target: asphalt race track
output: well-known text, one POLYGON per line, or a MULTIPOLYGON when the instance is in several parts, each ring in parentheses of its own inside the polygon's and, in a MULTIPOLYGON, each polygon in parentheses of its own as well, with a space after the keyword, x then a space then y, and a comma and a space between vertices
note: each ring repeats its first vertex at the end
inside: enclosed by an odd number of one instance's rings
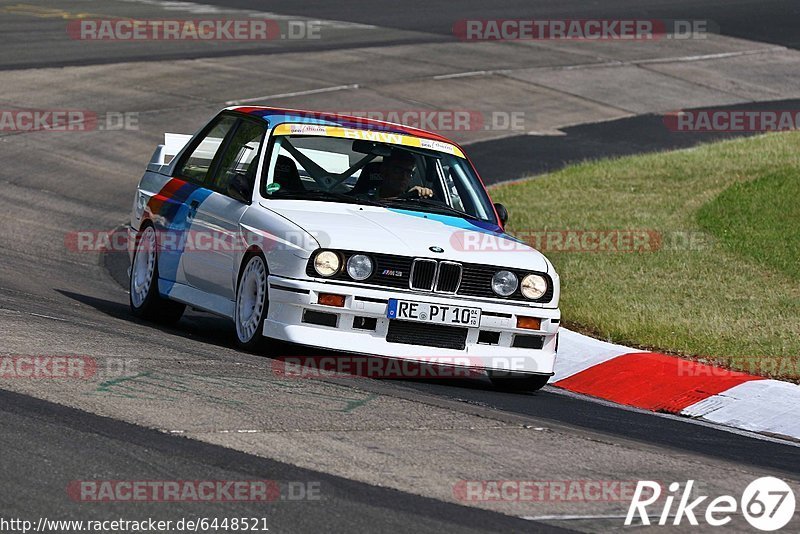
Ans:
POLYGON ((714 20, 721 33, 731 36, 793 47, 800 46, 797 33, 793 24, 798 13, 798 6, 789 0, 781 0, 720 2, 713 0, 671 0, 667 2, 627 0, 605 0, 587 5, 579 0, 548 0, 532 2, 523 0, 512 0, 489 7, 479 0, 460 1, 457 11, 447 2, 416 0, 405 3, 402 12, 376 9, 374 3, 364 0, 349 2, 345 8, 322 1, 300 2, 281 7, 250 0, 217 0, 209 3, 237 8, 264 9, 267 4, 270 10, 293 15, 334 19, 450 36, 454 19, 487 18, 574 18, 578 13, 583 18, 620 19, 629 18, 700 19, 714 20))
MULTIPOLYGON (((149 0, 76 1, 44 0, 35 4, 0 2, 0 109, 87 109, 99 115, 98 128, 77 132, 0 132, 0 221, 0 355, 86 355, 97 361, 98 375, 84 380, 29 380, 0 378, 0 518, 61 519, 263 517, 271 532, 360 531, 410 532, 549 531, 607 532, 621 527, 630 500, 467 501, 454 488, 464 480, 617 481, 700 481, 704 495, 740 494, 749 481, 769 475, 800 481, 800 445, 615 406, 546 388, 537 394, 502 394, 480 380, 403 381, 356 378, 305 380, 281 378, 270 358, 236 351, 232 324, 192 310, 172 329, 137 321, 129 314, 126 287, 127 254, 75 252, 68 244, 76 231, 108 231, 125 223, 138 179, 164 132, 192 133, 215 112, 233 101, 327 110, 457 109, 524 114, 524 128, 442 132, 462 143, 489 184, 554 169, 582 159, 685 147, 720 137, 666 131, 661 115, 674 109, 737 107, 794 109, 800 100, 799 5, 789 1, 602 1, 585 8, 579 1, 406 3, 399 8, 373 2, 269 2, 209 0, 192 4, 149 0), (450 35, 455 19, 527 17, 711 19, 720 30, 704 41, 648 43, 461 43, 450 35), (65 26, 80 15, 147 18, 246 17, 255 9, 283 22, 295 18, 321 20, 322 39, 257 43, 85 42, 68 38, 65 26), (278 499, 271 503, 77 502, 66 488, 80 480, 245 480, 265 479, 319 489, 319 498, 278 499)), ((749 525, 738 515, 726 529, 749 533, 749 525)), ((301 347, 285 347, 287 355, 309 353, 301 347)), ((797 517, 786 531, 799 530, 797 517)))
MULTIPOLYGON (((191 480, 201 476, 215 480, 259 479, 268 473, 271 478, 315 484, 325 499, 318 501, 255 503, 215 503, 203 507, 202 512, 206 517, 267 517, 271 531, 308 531, 323 528, 334 531, 358 530, 367 531, 377 524, 386 529, 403 530, 412 526, 418 532, 440 532, 444 529, 456 529, 463 532, 512 531, 528 527, 524 520, 505 515, 466 508, 385 488, 380 488, 332 476, 322 476, 318 473, 197 441, 172 437, 156 431, 7 392, 1 392, 3 407, 0 415, 5 429, 13 429, 19 436, 11 441, 4 435, 5 461, 17 466, 18 477, 5 479, 20 490, 3 501, 5 515, 54 517, 71 513, 69 505, 63 505, 64 475, 84 472, 86 462, 91 461, 95 471, 112 473, 120 479, 153 479, 166 476, 179 480, 191 480), (31 459, 32 451, 36 457, 51 457, 58 450, 58 470, 31 459), (29 447, 18 447, 23 441, 29 447)), ((149 515, 165 520, 196 516, 199 508, 193 503, 158 503, 149 515)), ((121 504, 100 509, 95 517, 102 519, 142 513, 141 504, 121 504)), ((559 532, 563 530, 545 525, 536 525, 546 531, 559 532)))

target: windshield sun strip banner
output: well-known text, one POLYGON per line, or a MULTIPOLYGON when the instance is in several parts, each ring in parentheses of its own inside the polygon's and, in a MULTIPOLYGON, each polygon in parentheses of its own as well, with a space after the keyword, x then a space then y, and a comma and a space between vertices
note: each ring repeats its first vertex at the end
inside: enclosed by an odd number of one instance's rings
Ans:
POLYGON ((369 130, 363 130, 313 124, 298 124, 284 123, 276 126, 273 131, 273 135, 308 135, 334 137, 378 142, 427 149, 449 154, 466 159, 462 151, 456 146, 450 143, 411 136, 398 133, 393 133, 369 130))

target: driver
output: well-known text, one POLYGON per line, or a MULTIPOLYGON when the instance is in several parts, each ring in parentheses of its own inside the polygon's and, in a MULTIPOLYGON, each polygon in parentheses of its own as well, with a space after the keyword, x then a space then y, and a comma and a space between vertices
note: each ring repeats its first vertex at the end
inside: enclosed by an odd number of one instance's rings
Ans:
POLYGON ((398 149, 392 149, 391 154, 383 159, 380 168, 380 173, 382 180, 378 193, 380 199, 389 199, 416 195, 421 198, 431 198, 434 194, 432 189, 418 185, 408 188, 415 170, 416 159, 410 152, 398 149))

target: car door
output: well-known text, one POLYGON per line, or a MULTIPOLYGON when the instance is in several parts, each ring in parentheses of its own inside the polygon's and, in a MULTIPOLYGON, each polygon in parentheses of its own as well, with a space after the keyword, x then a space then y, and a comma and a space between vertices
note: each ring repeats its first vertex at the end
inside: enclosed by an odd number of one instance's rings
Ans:
POLYGON ((193 241, 196 249, 194 253, 184 255, 184 268, 187 282, 194 288, 230 301, 234 301, 237 269, 243 246, 239 223, 249 205, 262 147, 266 133, 266 125, 260 120, 241 117, 219 150, 206 179, 206 189, 210 193, 191 207, 193 241), (248 197, 244 199, 230 189, 231 183, 247 183, 248 197))
POLYGON ((192 243, 193 221, 197 207, 207 200, 212 192, 207 186, 208 176, 213 168, 215 160, 238 121, 236 116, 222 115, 216 118, 198 135, 192 141, 176 166, 172 176, 159 193, 158 209, 153 210, 153 216, 159 235, 159 288, 162 293, 172 295, 177 286, 184 286, 188 284, 185 271, 186 253, 193 251, 192 243))

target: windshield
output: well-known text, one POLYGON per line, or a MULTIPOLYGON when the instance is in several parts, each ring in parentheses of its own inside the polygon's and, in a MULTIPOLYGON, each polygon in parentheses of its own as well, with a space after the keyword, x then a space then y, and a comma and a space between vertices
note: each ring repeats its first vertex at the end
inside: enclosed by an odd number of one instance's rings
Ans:
POLYGON ((403 145, 370 140, 390 137, 390 134, 338 129, 347 132, 347 137, 328 137, 315 133, 311 135, 274 135, 269 161, 265 163, 265 177, 262 181, 261 195, 270 199, 302 199, 359 204, 367 204, 425 212, 438 213, 496 223, 496 219, 491 201, 467 160, 457 155, 462 153, 454 145, 399 135, 392 136, 391 141, 402 140, 403 145), (353 139, 352 131, 363 134, 361 139, 353 139), (421 146, 405 146, 413 142, 421 146), (421 147, 432 146, 437 150, 421 147))

